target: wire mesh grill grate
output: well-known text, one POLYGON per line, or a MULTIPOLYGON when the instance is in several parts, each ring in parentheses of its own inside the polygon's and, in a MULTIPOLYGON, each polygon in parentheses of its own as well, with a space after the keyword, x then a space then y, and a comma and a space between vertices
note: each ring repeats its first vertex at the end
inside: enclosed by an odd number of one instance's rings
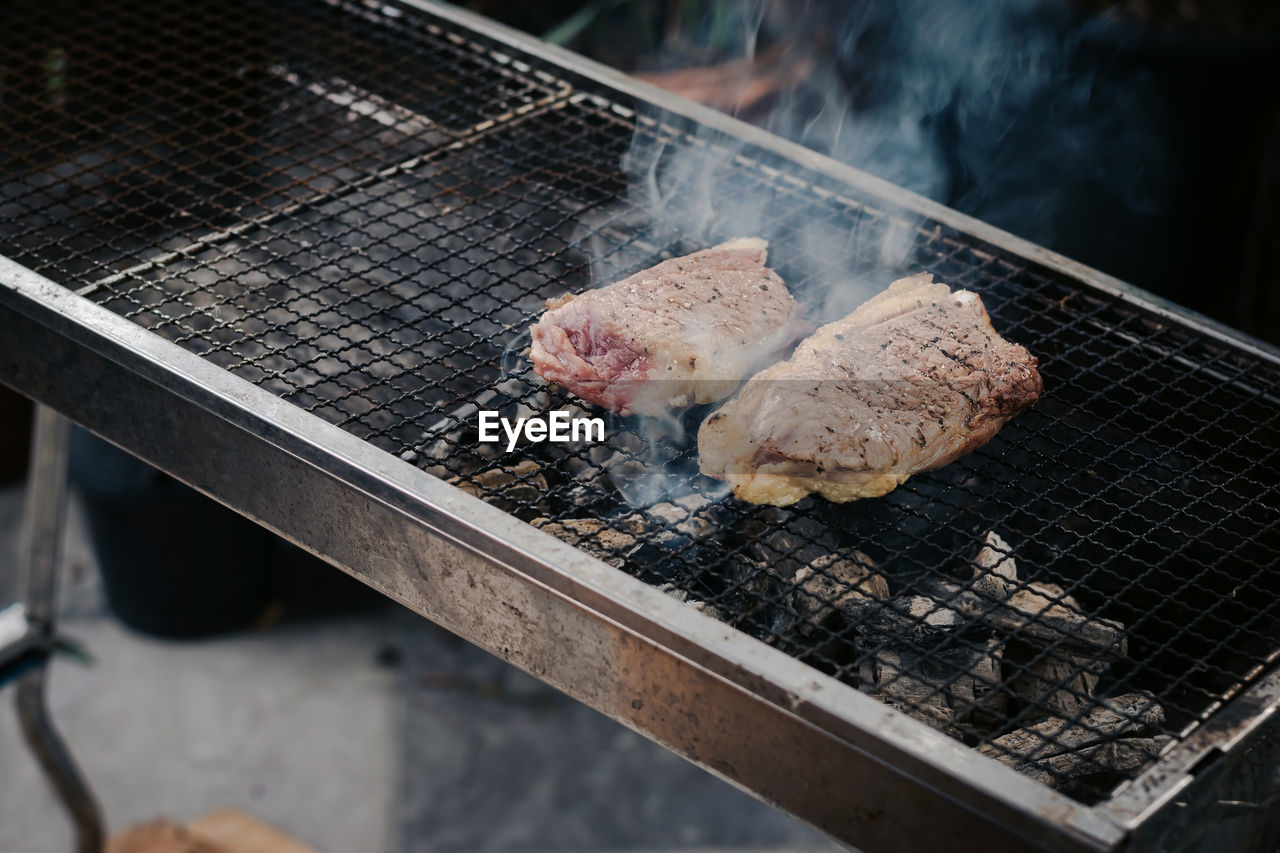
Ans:
MULTIPOLYGON (((642 119, 535 58, 516 58, 475 34, 455 35, 410 9, 300 2, 263 10, 231 2, 215 10, 166 2, 117 4, 108 22, 54 2, 23 10, 7 38, 20 46, 3 104, 0 251, 246 379, 471 492, 824 671, 1083 801, 1101 800, 1275 661, 1280 639, 1276 601, 1280 588, 1280 370, 942 225, 909 217, 800 167, 737 144, 726 151, 673 124, 642 119), (623 165, 634 140, 663 156, 704 156, 724 202, 757 209, 771 236, 770 262, 797 296, 831 318, 853 307, 858 288, 831 296, 832 279, 884 286, 901 266, 981 294, 999 331, 1039 355, 1047 393, 981 449, 882 498, 838 506, 811 499, 784 510, 738 503, 697 473, 692 437, 705 406, 663 432, 633 419, 610 418, 603 445, 527 445, 510 452, 476 442, 476 411, 537 412, 578 405, 572 397, 538 383, 523 353, 542 301, 700 247, 631 198, 623 165), (891 264, 882 248, 889 242, 910 250, 891 264)), ((698 206, 692 185, 673 208, 698 206)))

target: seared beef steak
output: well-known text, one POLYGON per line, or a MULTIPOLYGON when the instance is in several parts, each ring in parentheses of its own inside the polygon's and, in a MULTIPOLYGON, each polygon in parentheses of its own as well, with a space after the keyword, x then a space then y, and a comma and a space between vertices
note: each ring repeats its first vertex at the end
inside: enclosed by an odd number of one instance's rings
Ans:
POLYGON ((989 440, 1010 417, 1039 398, 1042 388, 1036 360, 1024 347, 1007 342, 996 333, 977 294, 951 290, 924 273, 898 281, 839 321, 823 326, 799 345, 792 357, 752 377, 738 395, 704 421, 698 436, 701 472, 729 482, 737 497, 754 503, 786 505, 814 493, 839 502, 886 494, 916 472, 940 467, 989 440))
POLYGON ((547 311, 533 327, 531 357, 537 373, 586 400, 622 414, 659 415, 690 404, 714 402, 730 395, 750 372, 778 358, 806 330, 800 310, 777 274, 765 267, 767 242, 753 238, 739 238, 690 255, 671 259, 603 288, 547 302, 547 311))

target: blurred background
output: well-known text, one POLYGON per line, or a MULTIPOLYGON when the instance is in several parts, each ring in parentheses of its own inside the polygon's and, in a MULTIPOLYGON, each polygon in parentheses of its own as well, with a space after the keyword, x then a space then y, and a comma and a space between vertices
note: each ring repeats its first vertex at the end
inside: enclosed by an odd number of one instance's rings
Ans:
MULTIPOLYGON (((84 433, 79 434, 72 463, 76 494, 63 563, 63 628, 83 641, 94 662, 54 664, 52 707, 115 829, 159 815, 181 822, 226 805, 259 815, 317 850, 828 850, 827 840, 372 593, 344 576, 84 433), (205 543, 197 559, 172 562, 190 540, 205 543), (134 536, 140 518, 165 536, 134 536)), ((1154 0, 1113 4, 1091 0, 808 0, 546 0, 470 0, 469 8, 760 126, 1277 344, 1280 339, 1280 6, 1267 0, 1154 0)), ((66 850, 70 836, 63 817, 23 748, 12 713, 0 711, 0 850, 66 850)), ((11 566, 29 438, 30 405, 0 388, 0 555, 11 566)), ((0 571, 0 604, 13 598, 12 578, 0 571)))
POLYGON ((557 0, 536 4, 473 0, 471 8, 784 136, 1264 339, 1280 343, 1280 86, 1280 4, 1266 0, 989 0, 960 4, 934 0, 754 0, 557 0))

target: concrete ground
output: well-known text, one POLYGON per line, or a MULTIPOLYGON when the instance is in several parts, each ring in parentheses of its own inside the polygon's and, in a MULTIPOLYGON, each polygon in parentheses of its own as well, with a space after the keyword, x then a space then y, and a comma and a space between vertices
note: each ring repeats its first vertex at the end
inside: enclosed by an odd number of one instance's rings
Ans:
MULTIPOLYGON (((100 800, 112 831, 158 816, 184 821, 221 807, 243 808, 325 853, 416 853, 428 851, 590 851, 645 850, 829 851, 841 849, 814 831, 737 791, 664 750, 395 605, 343 587, 334 570, 319 564, 311 566, 348 605, 285 609, 286 617, 271 627, 203 641, 167 642, 132 633, 106 609, 82 515, 73 504, 63 568, 62 630, 85 643, 95 659, 87 666, 62 658, 51 666, 52 713, 100 800)), ((0 708, 0 850, 42 853, 70 849, 69 826, 21 741, 7 687, 0 708)), ((0 606, 13 591, 11 552, 22 490, 11 487, 0 491, 0 606)))

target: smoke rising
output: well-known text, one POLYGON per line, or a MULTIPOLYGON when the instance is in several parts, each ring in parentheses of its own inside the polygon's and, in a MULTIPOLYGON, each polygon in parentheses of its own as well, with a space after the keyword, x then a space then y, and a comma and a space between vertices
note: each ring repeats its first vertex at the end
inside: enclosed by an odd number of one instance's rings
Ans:
MULTIPOLYGON (((1038 242, 1051 242, 1066 210, 1102 186, 1137 210, 1156 210, 1168 201, 1168 161, 1159 135, 1161 100, 1139 73, 1114 86, 1098 63, 1097 35, 1063 3, 1044 0, 982 0, 964 4, 923 0, 786 3, 779 0, 753 0, 738 4, 709 3, 713 15, 681 30, 652 66, 670 69, 692 53, 707 59, 708 49, 690 49, 701 33, 718 32, 720 65, 710 74, 667 73, 650 79, 677 91, 708 95, 738 116, 792 141, 1038 242), (724 80, 725 68, 745 76, 724 80)), ((919 217, 871 201, 835 217, 832 204, 816 202, 813 187, 786 181, 787 166, 731 136, 651 110, 642 113, 623 167, 628 177, 628 200, 585 224, 595 283, 604 284, 671 254, 680 254, 739 236, 760 236, 770 242, 770 260, 817 325, 844 316, 900 276, 921 272, 919 217)), ((615 483, 633 505, 687 493, 697 462, 665 451, 644 453, 615 483)), ((697 430, 655 420, 636 428, 651 448, 684 444, 697 430)))
MULTIPOLYGON (((1040 243, 1051 243, 1102 195, 1141 213, 1158 211, 1171 202, 1173 177, 1166 141, 1160 130, 1167 122, 1159 91, 1140 70, 1116 68, 1114 33, 1060 0, 981 0, 964 4, 926 0, 785 3, 780 0, 752 0, 734 4, 714 3, 695 25, 686 25, 653 64, 660 68, 678 64, 681 57, 708 55, 690 45, 719 33, 718 57, 747 77, 721 87, 740 99, 731 112, 778 135, 1040 243), (802 80, 767 97, 771 80, 787 82, 796 67, 806 72, 802 80), (769 56, 754 67, 741 60, 769 56)), ((806 283, 822 319, 850 308, 889 282, 882 276, 913 271, 911 228, 843 226, 786 210, 778 188, 761 183, 745 188, 738 157, 742 146, 699 127, 696 146, 639 132, 624 165, 631 176, 631 203, 661 229, 674 231, 693 244, 744 234, 805 243, 793 255, 811 260, 787 279, 817 275, 825 281, 806 283)), ((706 78, 670 73, 649 79, 698 97, 706 91, 706 78)))

